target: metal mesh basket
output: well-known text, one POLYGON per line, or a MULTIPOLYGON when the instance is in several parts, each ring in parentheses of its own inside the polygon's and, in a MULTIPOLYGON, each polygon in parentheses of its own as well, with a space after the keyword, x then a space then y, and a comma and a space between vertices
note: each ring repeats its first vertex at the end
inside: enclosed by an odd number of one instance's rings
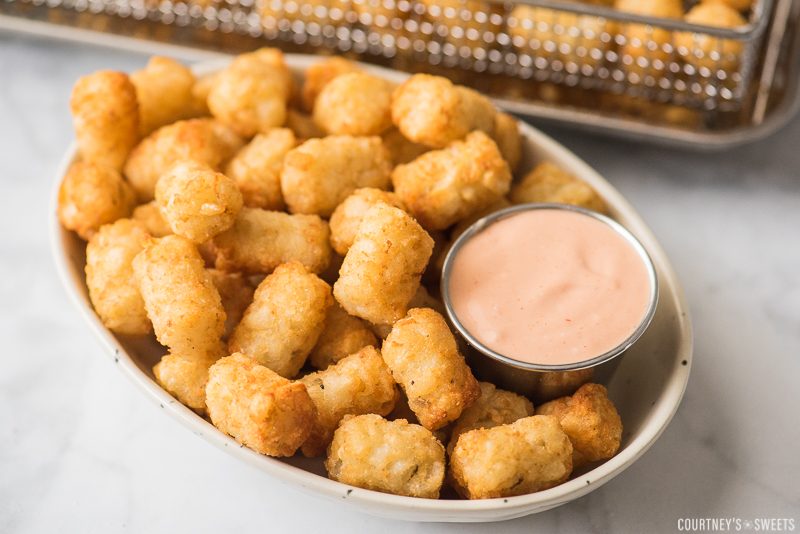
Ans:
MULTIPOLYGON (((535 0, 505 2, 490 0, 0 0, 1 12, 115 32, 236 52, 270 43, 291 51, 343 54, 409 71, 442 74, 492 95, 516 111, 558 118, 554 110, 569 110, 564 119, 589 124, 607 117, 667 127, 667 133, 676 129, 719 131, 750 121, 757 107, 766 54, 775 26, 773 0, 756 0, 744 25, 731 29, 693 25, 678 19, 645 17, 591 4, 535 0)), ((778 4, 792 4, 791 0, 777 0, 778 4)))

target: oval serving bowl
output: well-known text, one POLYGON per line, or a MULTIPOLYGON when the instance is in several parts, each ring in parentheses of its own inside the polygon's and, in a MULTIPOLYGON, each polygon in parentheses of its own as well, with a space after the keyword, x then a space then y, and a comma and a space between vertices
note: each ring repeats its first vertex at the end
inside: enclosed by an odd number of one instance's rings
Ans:
MULTIPOLYGON (((164 411, 199 437, 271 476, 313 495, 346 503, 363 512, 390 518, 415 521, 480 522, 510 519, 547 510, 579 498, 606 483, 636 461, 659 437, 678 408, 688 380, 692 353, 692 333, 688 310, 679 282, 665 254, 646 225, 622 195, 589 166, 557 142, 524 123, 520 123, 524 154, 521 168, 528 169, 540 161, 548 160, 590 184, 607 202, 612 216, 640 240, 655 264, 661 293, 656 313, 645 335, 627 352, 607 386, 625 424, 621 449, 615 457, 559 486, 540 492, 516 497, 470 501, 462 500, 431 500, 392 495, 353 487, 327 479, 320 459, 291 458, 277 459, 261 455, 244 447, 174 399, 153 380, 152 367, 166 350, 154 342, 116 336, 104 327, 92 309, 84 278, 85 242, 60 226, 55 210, 59 183, 77 154, 74 146, 67 151, 53 187, 50 215, 51 244, 57 269, 68 294, 92 331, 123 373, 138 386, 146 397, 162 407, 164 411)), ((297 77, 320 57, 288 54, 285 59, 297 77)), ((407 74, 363 64, 364 69, 395 82, 403 81, 407 74)), ((197 75, 212 73, 227 64, 225 60, 204 63, 193 68, 197 75)))

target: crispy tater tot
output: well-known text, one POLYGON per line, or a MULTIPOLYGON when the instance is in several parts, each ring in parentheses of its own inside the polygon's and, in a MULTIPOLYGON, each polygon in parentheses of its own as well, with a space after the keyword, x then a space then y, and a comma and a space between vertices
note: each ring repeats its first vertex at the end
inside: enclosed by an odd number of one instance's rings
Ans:
POLYGON ((517 120, 512 116, 506 113, 498 112, 495 118, 495 124, 493 137, 501 153, 508 164, 511 171, 514 172, 518 167, 520 163, 522 155, 522 148, 521 137, 517 120))
POLYGON ((555 398, 573 394, 581 385, 591 381, 594 371, 592 367, 584 369, 569 371, 557 371, 540 373, 533 400, 539 403, 546 402, 555 398))
POLYGON ((335 251, 342 255, 346 254, 353 242, 364 214, 374 205, 381 202, 405 210, 405 205, 394 193, 373 188, 361 188, 356 190, 340 204, 336 208, 330 218, 331 243, 335 251))
POLYGON ((390 109, 394 85, 386 80, 373 75, 361 72, 353 72, 340 75, 327 84, 318 95, 314 106, 313 117, 316 123, 330 134, 361 136, 378 135, 389 128, 392 124, 390 109))
POLYGON ((362 319, 349 315, 337 302, 328 309, 324 328, 315 346, 309 356, 309 360, 312 366, 318 369, 323 370, 347 356, 356 352, 365 347, 377 345, 377 339, 367 324, 362 319))
POLYGON ((218 171, 244 144, 243 140, 228 127, 213 119, 204 118, 179 121, 161 128, 143 140, 132 152, 125 165, 124 173, 138 194, 142 201, 153 200, 157 182, 167 169, 177 162, 188 160, 206 164, 218 171))
POLYGON ((443 447, 430 431, 419 425, 411 424, 404 420, 387 421, 378 415, 369 414, 357 416, 346 417, 335 432, 325 464, 329 477, 334 480, 362 488, 393 494, 425 498, 438 498, 445 472, 445 456, 443 447))
POLYGON ((561 428, 556 417, 536 415, 519 419, 513 423, 484 429, 477 429, 461 434, 450 457, 450 471, 457 490, 464 497, 471 499, 507 497, 537 492, 557 485, 567 480, 572 470, 572 446, 568 437, 561 428))
POLYGON ((314 138, 320 138, 324 137, 328 134, 318 126, 314 121, 312 117, 294 109, 289 108, 287 112, 287 118, 285 126, 293 131, 298 140, 303 141, 314 138))
MULTIPOLYGON (((618 34, 624 40, 618 48, 619 61, 629 74, 633 73, 639 77, 648 76, 658 77, 665 74, 672 59, 669 49, 673 44, 674 34, 669 30, 645 24, 628 23, 621 24, 618 34)), ((616 10, 643 16, 670 19, 680 19, 683 14, 683 2, 679 0, 616 0, 613 6, 616 10)))
POLYGON ((396 322, 383 344, 382 354, 396 381, 401 385, 409 400, 409 404, 423 426, 431 430, 436 430, 457 419, 481 394, 480 387, 458 350, 455 339, 443 317, 434 310, 427 308, 410 309, 406 317, 396 322))
POLYGON ((284 128, 276 128, 253 138, 251 142, 240 151, 236 155, 227 165, 225 173, 235 181, 242 194, 245 206, 273 210, 283 210, 285 206, 282 196, 280 181, 280 172, 284 157, 296 144, 295 134, 291 130, 284 128))
POLYGON ((100 71, 79 78, 73 88, 70 103, 78 149, 83 159, 121 170, 129 153, 139 140, 139 109, 134 86, 126 74, 112 71, 100 71))
POLYGON ((153 372, 158 384, 183 404, 201 414, 206 412, 205 390, 208 379, 210 366, 214 364, 220 356, 193 355, 187 356, 179 354, 167 353, 153 368, 153 372))
POLYGON ((268 273, 283 262, 298 261, 307 267, 311 272, 319 273, 325 270, 331 260, 330 232, 328 223, 315 215, 290 215, 286 213, 252 208, 242 208, 233 226, 229 230, 218 235, 212 241, 211 247, 216 268, 228 271, 242 271, 249 274, 268 273))
POLYGON ((407 140, 397 128, 393 127, 382 134, 383 145, 387 148, 394 165, 398 165, 408 163, 430 150, 430 147, 407 140))
POLYGON ((198 109, 193 94, 193 89, 196 81, 191 69, 172 59, 153 55, 148 62, 145 68, 134 72, 130 76, 131 81, 135 87, 139 105, 140 121, 140 130, 143 135, 147 135, 156 129, 176 121, 191 118, 198 115, 198 109))
POLYGON ((348 251, 340 270, 340 276, 334 286, 334 294, 337 300, 347 312, 376 324, 392 323, 406 314, 408 304, 419 287, 421 275, 430 257, 434 242, 415 220, 402 210, 380 202, 368 210, 363 218, 354 242, 348 251))
POLYGON ((192 96, 197 112, 197 116, 209 116, 210 114, 207 103, 208 97, 215 82, 218 72, 217 72, 200 77, 197 79, 192 89, 192 96))
POLYGON ((451 455, 460 435, 475 429, 486 428, 491 428, 501 425, 512 423, 516 420, 534 415, 534 406, 527 398, 508 391, 497 389, 493 384, 486 382, 480 382, 481 395, 476 402, 462 412, 461 416, 454 422, 447 450, 451 455))
POLYGON ((130 218, 143 224, 148 233, 153 237, 163 237, 173 233, 169 225, 163 216, 158 205, 155 201, 152 201, 135 207, 130 218))
POLYGON ((213 283, 220 295, 221 301, 226 314, 225 330, 222 338, 227 339, 235 327, 240 321, 246 309, 252 302, 255 289, 250 283, 247 278, 240 273, 231 273, 215 269, 207 269, 210 275, 213 283))
POLYGON ((415 74, 396 89, 393 95, 391 112, 393 122, 406 138, 412 141, 436 148, 442 148, 476 130, 493 133, 496 111, 493 105, 487 98, 468 88, 455 85, 446 78, 424 74, 415 74))
POLYGON ((242 352, 282 376, 289 378, 296 376, 317 341, 324 327, 328 307, 333 304, 330 286, 308 270, 299 261, 279 265, 275 271, 264 279, 256 290, 253 299, 230 338, 229 345, 230 352, 242 352))
POLYGON ((599 195, 587 184, 550 162, 542 162, 531 171, 519 182, 512 187, 509 196, 511 201, 515 204, 534 202, 549 202, 575 205, 600 212, 607 212, 606 204, 599 195))
POLYGON ((573 464, 576 469, 588 463, 609 459, 614 456, 620 447, 623 427, 621 419, 604 386, 592 383, 582 385, 571 397, 563 397, 539 406, 536 410, 536 415, 550 415, 556 417, 573 445, 573 464))
MULTIPOLYGON (((743 41, 732 39, 724 39, 701 33, 685 32, 675 33, 675 44, 682 60, 700 69, 704 67, 709 69, 713 72, 720 70, 735 71, 738 67, 745 46, 743 41)), ((723 28, 735 28, 747 25, 747 20, 735 9, 722 1, 718 0, 714 2, 705 2, 696 5, 689 10, 684 17, 685 21, 692 24, 723 28)))
POLYGON ((75 231, 82 239, 89 239, 101 226, 130 215, 135 202, 135 193, 130 186, 114 168, 105 165, 88 162, 75 162, 64 177, 59 190, 57 211, 60 222, 67 229, 75 231))
POLYGON ((356 189, 362 187, 372 187, 386 190, 390 184, 391 164, 388 153, 379 137, 329 136, 321 139, 311 139, 288 152, 284 158, 281 174, 281 187, 285 201, 291 213, 317 214, 327 218, 341 202, 356 189))
POLYGON ((398 390, 390 372, 377 349, 373 347, 365 347, 357 352, 346 357, 324 370, 309 374, 299 379, 305 386, 317 409, 317 421, 314 429, 302 448, 303 454, 310 457, 323 455, 332 438, 333 434, 343 417, 347 415, 376 414, 384 416, 392 411, 398 396, 398 390))
POLYGON ((177 163, 168 169, 158 182, 156 189, 156 200, 163 215, 173 232, 199 244, 226 230, 232 226, 243 204, 241 193, 232 179, 204 164, 191 161, 177 163))
POLYGON ((238 442, 262 454, 283 457, 292 456, 308 437, 315 423, 315 407, 303 384, 287 380, 243 354, 236 353, 218 360, 210 369, 206 392, 206 403, 211 421, 220 430, 230 435, 238 442))
POLYGON ((208 97, 208 105, 212 115, 231 127, 242 136, 249 137, 261 132, 283 125, 286 119, 287 103, 291 93, 291 75, 279 52, 273 49, 264 49, 239 56, 217 75, 208 97))
POLYGON ((360 68, 355 62, 339 57, 334 56, 319 62, 311 65, 306 71, 303 85, 301 91, 301 101, 306 111, 310 112, 314 109, 314 105, 317 97, 326 85, 338 76, 346 73, 355 72, 360 72, 360 68))
POLYGON ((197 249, 192 242, 180 236, 171 235, 153 241, 133 259, 133 268, 137 282, 158 341, 169 348, 172 353, 195 357, 206 356, 218 356, 221 352, 221 339, 224 332, 225 314, 220 297, 197 249))
POLYGON ((120 219, 114 223, 104 226, 90 239, 86 249, 86 282, 93 307, 105 326, 118 334, 139 335, 147 334, 153 329, 145 309, 144 302, 134 279, 132 263, 134 258, 145 246, 150 238, 143 226, 139 223, 128 219, 120 219))
POLYGON ((427 152, 410 163, 397 166, 391 174, 396 194, 406 203, 410 211, 426 229, 441 230, 492 205, 508 192, 511 181, 511 172, 494 141, 481 131, 470 133, 463 141, 455 141, 445 149, 427 152))

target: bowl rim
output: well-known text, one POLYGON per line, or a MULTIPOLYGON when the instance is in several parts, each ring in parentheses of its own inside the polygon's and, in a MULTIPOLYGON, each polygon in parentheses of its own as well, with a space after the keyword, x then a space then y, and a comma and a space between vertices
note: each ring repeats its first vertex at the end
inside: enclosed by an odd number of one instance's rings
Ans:
MULTIPOLYGON (((70 145, 60 163, 51 193, 49 214, 50 246, 58 275, 70 299, 86 323, 126 376, 147 394, 147 398, 167 411, 185 427, 220 449, 226 449, 234 456, 272 475, 280 482, 289 483, 329 499, 352 501, 366 511, 379 507, 390 507, 394 516, 407 511, 412 520, 421 513, 437 514, 438 520, 476 520, 469 512, 479 513, 483 520, 498 519, 490 514, 500 514, 506 519, 555 507, 581 497, 617 476, 646 452, 665 430, 678 408, 686 388, 692 363, 693 337, 688 305, 676 274, 663 250, 638 213, 622 195, 583 160, 556 141, 525 122, 519 121, 520 132, 525 140, 538 151, 546 152, 556 161, 567 164, 581 179, 588 181, 611 206, 621 208, 628 220, 626 226, 643 244, 659 271, 662 290, 667 288, 677 304, 677 328, 681 334, 672 371, 637 435, 615 456, 589 471, 553 488, 525 495, 477 500, 426 499, 389 494, 347 485, 289 464, 279 459, 261 455, 241 445, 172 397, 135 364, 119 341, 102 324, 90 305, 85 289, 85 279, 80 273, 73 272, 63 236, 67 231, 61 227, 57 214, 59 184, 77 155, 75 142, 70 145), (463 512, 465 517, 452 516, 463 512)), ((287 65, 296 72, 321 59, 319 55, 285 54, 287 65)), ((218 69, 229 62, 229 57, 198 63, 192 67, 195 74, 202 76, 218 69)), ((372 65, 360 64, 363 69, 400 83, 408 74, 372 65)))

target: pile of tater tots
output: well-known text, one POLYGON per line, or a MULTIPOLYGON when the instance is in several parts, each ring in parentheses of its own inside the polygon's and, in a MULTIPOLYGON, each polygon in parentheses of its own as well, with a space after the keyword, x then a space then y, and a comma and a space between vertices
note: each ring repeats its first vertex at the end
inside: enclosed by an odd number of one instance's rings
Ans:
POLYGON ((79 154, 61 183, 57 210, 62 225, 86 241, 86 282, 93 307, 106 327, 120 336, 154 336, 166 351, 152 372, 162 388, 243 445, 264 455, 323 457, 330 479, 386 493, 428 498, 455 493, 471 500, 537 492, 566 481, 574 470, 613 457, 620 445, 623 424, 603 385, 589 383, 591 373, 580 373, 569 393, 534 407, 530 399, 475 379, 444 316, 438 294, 439 268, 452 239, 479 217, 517 202, 564 202, 604 211, 604 202, 590 187, 547 161, 531 169, 519 169, 522 151, 517 122, 478 93, 436 76, 414 75, 398 86, 342 58, 321 59, 300 77, 293 76, 279 50, 263 49, 239 56, 218 73, 197 79, 187 67, 167 58, 153 57, 144 69, 130 74, 103 70, 78 79, 70 99, 79 154))

